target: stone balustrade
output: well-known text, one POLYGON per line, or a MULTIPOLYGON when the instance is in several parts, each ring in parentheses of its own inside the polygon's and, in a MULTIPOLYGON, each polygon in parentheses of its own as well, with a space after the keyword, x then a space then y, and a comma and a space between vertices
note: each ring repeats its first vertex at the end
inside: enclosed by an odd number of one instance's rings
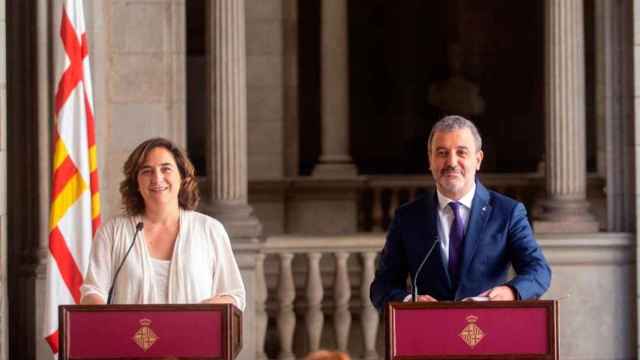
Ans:
MULTIPOLYGON (((384 243, 384 236, 396 208, 434 187, 431 175, 397 176, 361 176, 351 179, 317 179, 305 177, 255 181, 249 182, 249 200, 265 227, 266 239, 257 258, 256 271, 256 337, 258 345, 257 359, 300 359, 310 351, 321 348, 346 350, 355 359, 381 359, 384 354, 384 336, 381 325, 383 320, 369 302, 369 287, 374 275, 377 255, 384 243)), ((480 174, 483 184, 493 190, 506 194, 523 202, 533 217, 537 214, 536 200, 544 198, 545 187, 544 176, 537 173, 514 174, 480 174)), ((602 177, 588 176, 589 201, 597 203, 604 201, 602 177)), ((552 261, 567 253, 567 248, 555 249, 554 245, 551 252, 547 254, 552 261)), ((565 292, 555 290, 557 298, 566 297, 565 292)))
MULTIPOLYGON (((384 338, 383 319, 369 302, 369 286, 373 278, 377 256, 384 243, 384 233, 358 233, 360 234, 329 236, 285 235, 267 237, 256 260, 256 336, 259 351, 257 359, 302 359, 307 352, 321 348, 346 350, 354 360, 378 360, 384 357, 384 338)), ((635 235, 630 233, 594 233, 587 234, 536 234, 537 238, 553 270, 552 286, 543 298, 560 300, 560 353, 562 358, 592 359, 591 353, 612 354, 618 352, 629 355, 631 351, 633 320, 627 316, 632 311, 634 286, 632 271, 635 261, 635 235), (601 340, 616 330, 623 334, 620 339, 601 340), (583 337, 594 340, 585 343, 583 337), (593 313, 592 308, 603 309, 593 313), (598 290, 594 292, 594 281, 598 290)), ((596 358, 612 358, 604 355, 596 358)))
POLYGON ((339 349, 350 353, 354 359, 381 359, 383 352, 382 334, 379 330, 382 319, 369 300, 369 286, 373 279, 377 254, 384 242, 384 234, 357 234, 345 236, 301 236, 291 235, 273 236, 266 239, 261 256, 259 256, 256 276, 261 287, 258 291, 256 309, 259 322, 257 338, 261 341, 265 340, 265 352, 257 357, 286 360, 302 358, 307 352, 323 348, 339 349))

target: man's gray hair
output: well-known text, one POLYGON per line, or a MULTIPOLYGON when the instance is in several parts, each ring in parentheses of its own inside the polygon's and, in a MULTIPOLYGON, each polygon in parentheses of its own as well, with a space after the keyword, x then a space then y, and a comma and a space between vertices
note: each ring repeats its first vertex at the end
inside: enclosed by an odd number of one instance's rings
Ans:
POLYGON ((449 115, 441 119, 433 126, 429 135, 427 144, 428 148, 428 152, 431 153, 432 149, 432 142, 435 132, 450 132, 456 130, 465 129, 465 128, 470 130, 474 139, 476 147, 476 152, 482 150, 482 139, 478 130, 474 124, 469 120, 461 116, 455 115, 449 115))

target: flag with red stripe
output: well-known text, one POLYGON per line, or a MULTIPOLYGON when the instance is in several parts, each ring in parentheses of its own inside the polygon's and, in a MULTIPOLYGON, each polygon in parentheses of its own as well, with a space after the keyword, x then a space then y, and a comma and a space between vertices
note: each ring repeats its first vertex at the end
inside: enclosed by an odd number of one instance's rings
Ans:
POLYGON ((45 326, 45 338, 54 353, 58 352, 58 305, 80 303, 80 289, 87 266, 93 237, 100 223, 100 208, 92 92, 87 40, 82 0, 64 0, 60 25, 59 39, 54 45, 63 56, 56 66, 57 89, 55 95, 55 124, 53 136, 54 144, 52 191, 49 226, 49 251, 47 271, 48 287, 44 322, 45 326))

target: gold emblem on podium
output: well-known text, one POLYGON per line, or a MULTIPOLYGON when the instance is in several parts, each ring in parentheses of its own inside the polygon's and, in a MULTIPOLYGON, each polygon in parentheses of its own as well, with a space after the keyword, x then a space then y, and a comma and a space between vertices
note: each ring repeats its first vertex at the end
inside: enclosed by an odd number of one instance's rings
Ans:
POLYGON ((151 323, 151 319, 142 319, 139 321, 141 326, 138 330, 134 335, 132 339, 140 348, 146 351, 158 340, 158 337, 150 327, 151 323))
POLYGON ((464 328, 459 335, 464 342, 470 347, 473 348, 485 337, 485 333, 478 327, 476 323, 479 317, 472 315, 466 316, 467 324, 464 328))

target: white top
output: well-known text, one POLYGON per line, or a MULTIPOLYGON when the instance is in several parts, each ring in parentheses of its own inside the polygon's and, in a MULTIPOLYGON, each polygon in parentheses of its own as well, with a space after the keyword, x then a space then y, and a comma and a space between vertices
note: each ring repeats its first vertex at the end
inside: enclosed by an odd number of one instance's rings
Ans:
MULTIPOLYGON (((245 307, 245 290, 241 275, 233 254, 228 236, 221 223, 210 217, 200 213, 180 209, 179 230, 175 244, 168 276, 167 302, 176 304, 185 303, 197 303, 217 295, 227 295, 233 298, 234 304, 242 311, 245 307)), ((121 216, 108 221, 99 229, 94 240, 85 280, 81 290, 82 297, 91 294, 97 294, 106 300, 115 271, 122 260, 134 236, 136 224, 143 219, 139 216, 121 216)), ((141 231, 116 281, 112 302, 118 304, 141 304, 160 303, 162 299, 153 278, 153 268, 152 261, 141 231)))
POLYGON ((171 260, 162 260, 151 257, 153 269, 153 281, 158 292, 158 298, 161 303, 168 303, 168 282, 171 260))
MULTIPOLYGON (((441 255, 444 264, 448 264, 449 256, 449 239, 450 229, 454 219, 453 209, 448 204, 451 202, 456 201, 446 197, 437 190, 438 206, 438 216, 439 220, 438 225, 438 237, 440 240, 441 255)), ((470 190, 470 191, 457 201, 462 205, 459 208, 460 215, 463 222, 464 230, 464 234, 466 234, 471 207, 476 188, 475 182, 470 190)), ((446 265, 445 269, 449 269, 446 265)))

